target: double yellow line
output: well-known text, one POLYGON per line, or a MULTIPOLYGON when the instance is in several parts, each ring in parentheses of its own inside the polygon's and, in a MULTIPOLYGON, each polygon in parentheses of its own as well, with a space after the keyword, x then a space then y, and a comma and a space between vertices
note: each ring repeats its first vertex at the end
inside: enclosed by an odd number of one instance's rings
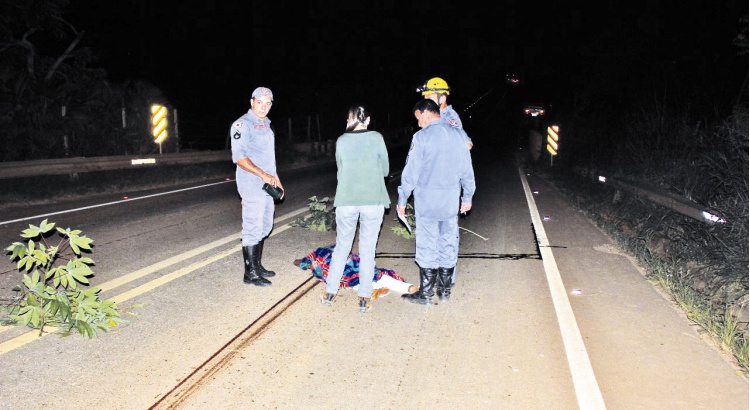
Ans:
MULTIPOLYGON (((114 289, 143 277, 149 275, 233 241, 237 241, 241 233, 236 233, 183 253, 156 263, 99 285, 102 292, 114 289)), ((141 285, 107 299, 117 303, 121 303, 152 290, 240 251, 242 246, 238 244, 216 254, 181 268, 141 285)), ((21 335, 4 342, 0 343, 0 355, 4 354, 15 349, 49 334, 57 332, 59 328, 45 325, 44 332, 40 336, 38 330, 29 330, 21 335)), ((308 211, 307 206, 275 218, 274 225, 308 211)), ((288 223, 273 230, 271 237, 283 232, 292 226, 288 223)), ((1 326, 0 332, 14 328, 14 326, 1 326)))

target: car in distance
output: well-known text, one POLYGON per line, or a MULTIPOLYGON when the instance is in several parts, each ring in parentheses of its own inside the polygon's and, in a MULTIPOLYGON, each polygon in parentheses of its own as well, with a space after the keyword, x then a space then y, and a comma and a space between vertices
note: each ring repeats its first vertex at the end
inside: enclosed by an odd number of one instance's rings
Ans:
POLYGON ((545 112, 543 105, 537 104, 527 104, 524 108, 524 115, 532 117, 542 116, 546 113, 545 112))

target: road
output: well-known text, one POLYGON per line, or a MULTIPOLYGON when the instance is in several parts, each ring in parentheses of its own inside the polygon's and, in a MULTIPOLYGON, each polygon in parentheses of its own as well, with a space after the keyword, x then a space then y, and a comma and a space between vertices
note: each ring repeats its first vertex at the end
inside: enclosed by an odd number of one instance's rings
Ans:
MULTIPOLYGON (((311 232, 288 224, 306 211, 309 196, 332 196, 336 190, 334 165, 281 172, 288 196, 277 206, 275 231, 266 243, 264 265, 278 272, 270 289, 241 284, 242 260, 239 242, 240 203, 232 181, 162 195, 158 192, 107 193, 69 203, 5 209, 0 226, 0 241, 19 241, 18 232, 40 218, 22 219, 78 208, 48 217, 60 226, 78 228, 95 240, 93 285, 104 286, 103 297, 115 299, 128 322, 92 340, 75 335, 63 338, 54 333, 21 341, 26 329, 12 328, 0 331, 0 408, 115 409, 181 408, 316 409, 379 408, 512 409, 748 409, 748 383, 671 303, 650 285, 636 265, 585 217, 571 208, 548 182, 518 170, 511 153, 474 155, 478 186, 472 213, 461 221, 461 247, 456 286, 451 301, 430 306, 411 305, 394 293, 376 301, 370 314, 358 314, 355 292, 345 291, 329 309, 319 304, 320 285, 291 263, 318 247, 335 243, 334 232, 311 232)), ((390 268, 415 283, 419 273, 413 261, 414 243, 390 232, 397 223, 393 209, 385 218, 378 246, 378 266, 390 268)), ((9 261, 0 270, 0 297, 7 298, 20 276, 9 261)), ((394 201, 397 178, 387 184, 394 201)))

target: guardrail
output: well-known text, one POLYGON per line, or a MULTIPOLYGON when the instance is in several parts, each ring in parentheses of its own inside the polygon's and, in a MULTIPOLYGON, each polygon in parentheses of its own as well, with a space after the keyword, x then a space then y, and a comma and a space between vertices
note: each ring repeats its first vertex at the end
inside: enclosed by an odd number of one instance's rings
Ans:
POLYGON ((70 174, 131 168, 136 168, 163 165, 190 164, 225 161, 231 161, 231 151, 226 149, 221 151, 210 151, 148 155, 118 156, 88 157, 77 157, 57 159, 7 162, 0 162, 0 179, 9 179, 22 177, 65 174, 70 174))
POLYGON ((603 176, 599 176, 598 180, 603 183, 628 191, 636 195, 643 197, 656 204, 670 209, 681 214, 700 221, 711 223, 726 223, 727 221, 716 212, 705 208, 694 202, 688 199, 678 195, 653 188, 637 184, 633 182, 627 182, 611 178, 607 178, 603 176))
MULTIPOLYGON (((122 156, 77 157, 42 160, 7 162, 0 162, 0 179, 11 179, 16 178, 49 175, 72 174, 133 168, 140 168, 163 165, 193 164, 226 161, 231 161, 231 150, 221 150, 217 151, 199 151, 193 152, 122 156)), ((299 152, 312 158, 333 157, 334 145, 332 141, 293 144, 293 148, 299 152)))

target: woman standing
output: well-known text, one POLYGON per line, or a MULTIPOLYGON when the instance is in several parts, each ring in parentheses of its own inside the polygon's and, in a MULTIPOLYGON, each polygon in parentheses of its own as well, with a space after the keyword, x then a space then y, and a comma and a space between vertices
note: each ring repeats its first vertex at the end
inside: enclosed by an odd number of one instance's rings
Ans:
MULTIPOLYGON (((375 272, 375 252, 385 208, 390 208, 390 199, 385 186, 385 178, 389 171, 389 160, 383 136, 375 131, 369 131, 370 115, 363 106, 352 106, 348 112, 346 132, 337 139, 336 146, 337 179, 338 181, 334 204, 337 228, 336 246, 332 255, 325 291, 321 297, 322 303, 327 306, 332 303, 338 291, 348 256, 351 251, 358 221, 360 226, 359 241, 360 271, 365 272, 375 272)), ((359 311, 365 313, 371 309, 372 281, 368 280, 361 283, 357 291, 359 298, 359 311)))

